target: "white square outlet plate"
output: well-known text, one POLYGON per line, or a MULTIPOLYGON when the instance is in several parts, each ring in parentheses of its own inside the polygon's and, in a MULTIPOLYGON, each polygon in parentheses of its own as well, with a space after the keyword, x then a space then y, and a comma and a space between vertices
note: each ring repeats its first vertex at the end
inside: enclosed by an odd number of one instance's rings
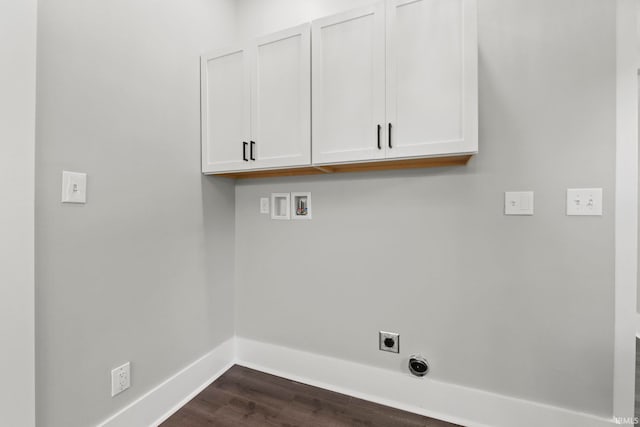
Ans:
POLYGON ((399 341, 400 337, 398 333, 393 332, 379 331, 379 350, 389 352, 395 353, 399 353, 399 341))

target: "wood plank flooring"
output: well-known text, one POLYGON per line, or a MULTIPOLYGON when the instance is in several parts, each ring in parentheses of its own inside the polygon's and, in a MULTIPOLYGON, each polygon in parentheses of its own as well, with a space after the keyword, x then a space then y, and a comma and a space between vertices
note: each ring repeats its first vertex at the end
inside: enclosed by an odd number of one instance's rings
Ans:
POLYGON ((232 426, 263 427, 279 426, 284 427, 345 427, 356 426, 379 427, 450 427, 455 425, 340 394, 235 365, 162 424, 161 427, 200 427, 205 426, 228 427, 232 426))

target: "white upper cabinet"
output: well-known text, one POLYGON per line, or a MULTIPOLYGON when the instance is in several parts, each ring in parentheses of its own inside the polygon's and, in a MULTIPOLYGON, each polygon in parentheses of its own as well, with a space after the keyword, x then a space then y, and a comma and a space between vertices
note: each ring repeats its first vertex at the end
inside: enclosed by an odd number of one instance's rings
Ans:
POLYGON ((387 157, 392 158, 477 152, 477 66, 476 5, 475 0, 388 0, 386 20, 387 42, 387 130, 391 124, 391 142, 387 141, 387 157))
POLYGON ((293 169, 283 174, 330 172, 336 171, 463 164, 478 150, 478 99, 477 0, 387 0, 369 6, 321 19, 267 36, 238 47, 202 57, 202 169, 204 173, 225 173, 231 176, 247 176, 247 172, 255 172, 253 176, 273 176, 281 169, 293 169))
POLYGON ((385 120, 385 35, 384 4, 380 4, 317 20, 312 23, 312 70, 313 116, 312 130, 313 164, 319 164, 376 159, 384 158, 385 120), (381 141, 378 146, 378 134, 381 141))
POLYGON ((310 127, 311 114, 310 109, 311 96, 310 87, 310 25, 306 24, 261 38, 246 46, 227 50, 202 57, 202 169, 204 173, 235 172, 240 171, 310 165, 311 160, 310 127))
POLYGON ((248 167, 249 162, 243 160, 243 150, 248 154, 247 145, 250 138, 250 85, 249 60, 247 50, 242 48, 235 48, 202 57, 201 63, 202 141, 202 169, 204 173, 221 171, 242 170, 248 167))
POLYGON ((311 118, 310 57, 310 24, 301 26, 259 39, 254 47, 252 71, 252 100, 251 141, 253 148, 252 168, 266 168, 309 165, 311 161, 311 133, 310 122, 311 118))
POLYGON ((388 0, 373 6, 312 22, 313 164, 354 162, 381 159, 439 156, 477 152, 477 53, 476 0, 388 0))

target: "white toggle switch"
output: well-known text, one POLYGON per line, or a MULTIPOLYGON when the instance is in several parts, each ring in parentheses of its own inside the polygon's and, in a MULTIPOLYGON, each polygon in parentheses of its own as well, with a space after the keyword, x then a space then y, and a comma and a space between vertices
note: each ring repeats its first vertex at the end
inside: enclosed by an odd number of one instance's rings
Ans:
POLYGON ((86 203, 86 183, 87 175, 84 173, 80 173, 63 171, 62 184, 62 203, 86 203))
POLYGON ((505 215, 534 215, 534 193, 531 191, 526 191, 524 192, 505 192, 505 215))
POLYGON ((566 210, 568 216, 602 216, 602 204, 603 192, 602 188, 585 188, 581 189, 567 189, 567 201, 566 210))
POLYGON ((269 198, 260 198, 260 213, 263 214, 269 214, 269 198))

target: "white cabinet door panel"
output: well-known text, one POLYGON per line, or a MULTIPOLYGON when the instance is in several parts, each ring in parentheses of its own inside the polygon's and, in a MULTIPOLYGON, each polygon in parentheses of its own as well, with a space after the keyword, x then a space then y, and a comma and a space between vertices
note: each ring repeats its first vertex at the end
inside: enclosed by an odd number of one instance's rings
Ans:
POLYGON ((202 166, 203 172, 208 172, 242 170, 249 166, 249 162, 243 160, 243 141, 248 143, 250 131, 250 101, 248 56, 246 49, 233 49, 220 53, 206 56, 202 58, 202 166))
POLYGON ((251 168, 265 168, 309 165, 311 161, 310 123, 311 117, 310 58, 310 25, 307 24, 259 39, 251 56, 255 59, 252 68, 252 129, 251 136, 255 161, 251 161, 251 168))
POLYGON ((382 125, 381 140, 385 138, 384 126, 385 114, 385 60, 384 3, 312 22, 312 92, 313 96, 312 147, 314 164, 355 161, 384 158, 384 145, 379 149, 377 143, 377 126, 382 125))
POLYGON ((477 51, 475 21, 475 0, 389 0, 387 10, 387 121, 392 124, 391 147, 387 151, 387 158, 433 155, 477 151, 477 138, 472 131, 477 120, 476 109, 467 107, 477 101, 477 51))

